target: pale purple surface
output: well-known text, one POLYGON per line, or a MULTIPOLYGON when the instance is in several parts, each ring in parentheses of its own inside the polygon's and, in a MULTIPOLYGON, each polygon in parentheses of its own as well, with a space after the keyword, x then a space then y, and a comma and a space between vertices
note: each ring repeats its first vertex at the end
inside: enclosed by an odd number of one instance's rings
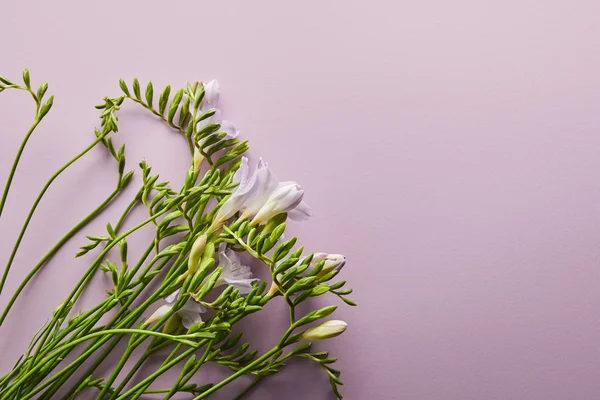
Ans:
MULTIPOLYGON (((344 253, 349 261, 340 277, 351 282, 359 308, 341 308, 336 316, 349 322, 347 333, 323 345, 339 357, 346 399, 586 399, 599 397, 600 273, 600 61, 599 2, 546 1, 304 2, 129 2, 25 1, 2 2, 0 73, 15 78, 27 66, 36 84, 47 79, 56 105, 30 141, 1 221, 0 253, 3 266, 21 223, 40 188, 54 170, 90 142, 98 113, 93 107, 103 96, 118 94, 117 78, 153 80, 156 86, 219 78, 223 89, 224 116, 236 122, 252 145, 251 157, 266 157, 282 179, 295 179, 304 184, 315 218, 290 228, 310 250, 344 253)), ((0 297, 0 308, 36 260, 65 232, 114 188, 115 167, 99 148, 56 182, 39 208, 17 256, 6 293, 0 297)), ((43 321, 83 272, 86 260, 72 260, 82 237, 72 240, 33 282, 0 332, 0 371, 7 371, 43 321)), ((127 141, 130 169, 144 156, 163 177, 180 184, 187 162, 183 141, 136 107, 128 106, 121 115, 122 127, 116 142, 127 141)), ((264 383, 250 398, 331 399, 327 381, 315 365, 300 363, 264 383)), ((3 183, 14 154, 31 120, 31 100, 22 94, 0 94, 0 177, 3 183)), ((272 308, 272 319, 249 323, 247 328, 279 334, 285 321, 284 308, 272 308)), ((105 220, 115 220, 119 207, 113 207, 84 231, 101 234, 105 220)), ((105 284, 101 279, 86 297, 87 304, 102 295, 105 284)), ((119 206, 128 203, 132 191, 119 198, 119 206)))

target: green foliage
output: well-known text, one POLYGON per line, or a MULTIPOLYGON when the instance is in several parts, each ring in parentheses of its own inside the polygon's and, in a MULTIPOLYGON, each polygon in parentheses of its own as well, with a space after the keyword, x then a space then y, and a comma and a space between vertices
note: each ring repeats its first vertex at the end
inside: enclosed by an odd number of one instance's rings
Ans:
MULTIPOLYGON (((169 84, 156 97, 151 80, 143 87, 135 77, 129 86, 124 79, 118 80, 122 95, 104 98, 96 107, 100 114, 100 125, 94 132, 96 144, 102 144, 116 163, 118 175, 116 193, 120 193, 132 181, 133 171, 126 171, 125 145, 116 148, 111 136, 118 131, 118 113, 126 100, 141 106, 183 135, 192 152, 199 152, 209 165, 205 169, 191 164, 181 188, 173 188, 170 182, 162 181, 145 160, 140 161, 141 185, 117 222, 106 223, 106 232, 86 236, 88 242, 82 245, 75 257, 94 255, 88 269, 64 302, 57 307, 50 319, 33 338, 30 347, 10 372, 0 379, 0 398, 54 398, 77 370, 79 377, 67 389, 64 398, 74 398, 94 389, 96 398, 121 400, 164 392, 166 399, 181 391, 203 399, 240 375, 250 374, 260 378, 280 372, 291 357, 302 357, 317 362, 328 376, 334 393, 341 399, 339 371, 331 366, 337 359, 324 352, 311 353, 311 343, 302 342, 302 335, 311 323, 325 319, 337 309, 335 304, 296 317, 296 307, 311 297, 333 295, 350 305, 356 305, 347 297, 353 290, 344 287, 345 281, 331 282, 339 271, 323 271, 325 262, 313 262, 313 254, 304 255, 296 237, 285 239, 287 213, 280 214, 263 224, 253 226, 238 213, 228 221, 215 223, 215 215, 238 185, 233 178, 241 163, 241 157, 249 148, 248 142, 227 136, 218 122, 205 123, 216 111, 202 106, 206 93, 203 83, 195 82, 173 92, 169 84), (289 311, 289 327, 272 349, 263 354, 253 349, 250 341, 242 342, 243 332, 237 332, 236 324, 250 315, 262 311, 268 301, 286 301, 289 311), (219 264, 219 247, 223 244, 238 252, 246 252, 264 264, 271 274, 270 279, 258 282, 241 294, 240 288, 227 284, 225 266, 219 264), (105 273, 112 285, 105 298, 87 310, 77 310, 78 301, 98 271, 105 273), (188 382, 207 361, 228 367, 232 375, 223 381, 199 386, 188 382), (154 237, 141 257, 129 245, 128 236, 147 226, 154 228, 154 237), (121 358, 107 378, 97 378, 98 368, 125 336, 127 342, 121 358), (155 379, 178 364, 181 369, 177 379, 169 389, 148 389, 155 379), (163 357, 162 363, 156 371, 132 384, 138 370, 150 356, 163 357), (138 204, 146 208, 147 218, 125 230, 124 222, 138 204), (125 375, 121 373, 128 360, 144 342, 146 347, 138 361, 125 375), (200 322, 190 317, 190 310, 207 309, 200 322), (201 235, 207 239, 200 249, 194 244, 201 235), (177 295, 167 304, 163 299, 176 291, 177 295), (198 268, 187 268, 190 258, 198 268), (165 348, 171 348, 171 354, 158 353, 165 348)), ((29 71, 24 69, 22 86, 0 75, 0 91, 15 89, 29 92, 36 104, 36 124, 47 115, 53 106, 54 96, 45 97, 49 86, 45 82, 33 91, 29 71)), ((90 216, 89 221, 111 201, 112 197, 90 216)))

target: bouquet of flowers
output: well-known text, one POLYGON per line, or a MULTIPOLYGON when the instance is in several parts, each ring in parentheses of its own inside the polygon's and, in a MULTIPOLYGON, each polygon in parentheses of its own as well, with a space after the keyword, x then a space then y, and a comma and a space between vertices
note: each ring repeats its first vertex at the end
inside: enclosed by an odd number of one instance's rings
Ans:
MULTIPOLYGON (((0 400, 97 398, 114 400, 137 399, 144 395, 159 395, 166 400, 183 391, 195 399, 204 399, 243 375, 253 376, 252 383, 235 398, 240 399, 265 377, 279 372, 291 358, 301 357, 314 361, 328 376, 334 392, 339 399, 340 372, 332 366, 336 360, 323 351, 311 351, 311 341, 333 338, 347 330, 345 321, 327 319, 336 309, 335 304, 299 315, 298 306, 311 297, 332 295, 353 306, 345 281, 334 281, 346 258, 340 254, 313 253, 298 245, 296 237, 284 238, 287 220, 306 220, 312 215, 301 186, 292 181, 279 181, 266 162, 260 160, 255 167, 243 154, 249 149, 248 141, 240 141, 235 124, 222 119, 218 106, 220 91, 218 81, 195 82, 175 91, 168 86, 155 96, 152 81, 144 89, 135 78, 130 85, 120 79, 121 95, 107 97, 96 107, 100 113, 100 125, 94 132, 95 138, 87 147, 53 174, 36 199, 19 233, 0 282, 0 295, 11 296, 0 317, 0 325, 4 323, 16 300, 33 277, 62 246, 94 219, 131 183, 134 171, 125 171, 125 145, 116 148, 111 138, 118 130, 118 113, 123 102, 132 101, 153 114, 184 137, 189 147, 190 163, 182 187, 176 188, 158 178, 146 161, 140 161, 141 185, 117 221, 106 223, 106 232, 90 234, 76 256, 92 253, 95 257, 77 284, 34 336, 25 352, 0 380, 0 400), (3 289, 19 247, 38 204, 57 177, 97 145, 105 147, 115 161, 118 177, 114 191, 58 241, 33 267, 14 293, 8 294, 3 289), (235 326, 243 318, 261 311, 269 301, 284 301, 289 311, 289 327, 269 351, 259 354, 235 326), (78 302, 96 274, 108 274, 113 286, 96 305, 82 310, 78 302), (132 256, 128 250, 128 237, 146 225, 154 228, 154 236, 141 255, 132 256), (224 365, 230 373, 221 381, 198 384, 189 382, 208 363, 224 365), (270 279, 259 281, 241 260, 240 253, 247 253, 269 271, 270 279), (154 380, 173 368, 180 372, 169 388, 154 387, 154 380), (147 218, 126 229, 125 221, 135 207, 146 208, 147 218), (99 372, 99 366, 105 367, 116 346, 125 342, 126 346, 118 362, 109 365, 109 374, 99 372), (161 365, 140 379, 137 372, 151 357, 160 359, 161 365), (133 367, 125 367, 132 357, 138 357, 133 367)), ((19 161, 32 134, 53 107, 53 96, 46 96, 48 83, 33 87, 28 70, 24 70, 21 84, 0 75, 0 92, 15 90, 29 93, 35 102, 34 120, 16 155, 0 203, 0 220, 19 161)))

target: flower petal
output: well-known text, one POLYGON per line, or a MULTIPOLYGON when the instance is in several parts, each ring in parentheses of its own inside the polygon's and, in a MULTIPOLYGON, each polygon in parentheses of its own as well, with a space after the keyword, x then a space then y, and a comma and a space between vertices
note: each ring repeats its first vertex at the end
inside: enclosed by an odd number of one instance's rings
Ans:
POLYGON ((170 304, 174 302, 177 298, 180 292, 180 289, 178 289, 165 298, 165 301, 170 304))
POLYGON ((312 211, 311 209, 306 202, 302 201, 295 208, 289 211, 288 212, 288 217, 293 220, 296 221, 303 221, 309 219, 312 215, 312 211))
POLYGON ((235 287, 238 289, 240 294, 248 294, 252 289, 252 283, 257 281, 260 280, 256 278, 248 279, 232 279, 226 278, 224 279, 226 283, 235 287))

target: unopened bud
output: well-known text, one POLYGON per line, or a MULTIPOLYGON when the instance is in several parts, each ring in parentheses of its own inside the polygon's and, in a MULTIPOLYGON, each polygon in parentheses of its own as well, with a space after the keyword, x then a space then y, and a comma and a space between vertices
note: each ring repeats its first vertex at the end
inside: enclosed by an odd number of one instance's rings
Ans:
POLYGON ((279 291, 279 288, 275 282, 273 281, 271 286, 269 290, 266 295, 267 296, 272 296, 276 295, 279 291))
POLYGON ((200 170, 200 166, 203 160, 204 160, 204 156, 200 153, 200 151, 196 146, 194 149, 193 159, 194 171, 197 172, 200 170))
POLYGON ((302 340, 308 340, 312 341, 317 340, 322 340, 330 338, 335 337, 341 334, 346 330, 347 326, 346 322, 339 320, 330 320, 323 323, 304 332, 301 337, 302 340))
POLYGON ((164 317, 171 310, 172 306, 172 305, 165 304, 160 307, 145 321, 145 325, 149 325, 158 321, 164 317))
POLYGON ((199 236, 193 244, 191 249, 190 254, 188 261, 188 271, 192 272, 192 273, 196 271, 198 267, 205 247, 207 242, 207 238, 206 234, 201 234, 203 235, 199 236))
POLYGON ((311 263, 316 264, 324 260, 325 260, 324 267, 323 265, 322 273, 326 273, 335 270, 341 270, 345 264, 346 260, 345 256, 340 254, 315 253, 311 263))

